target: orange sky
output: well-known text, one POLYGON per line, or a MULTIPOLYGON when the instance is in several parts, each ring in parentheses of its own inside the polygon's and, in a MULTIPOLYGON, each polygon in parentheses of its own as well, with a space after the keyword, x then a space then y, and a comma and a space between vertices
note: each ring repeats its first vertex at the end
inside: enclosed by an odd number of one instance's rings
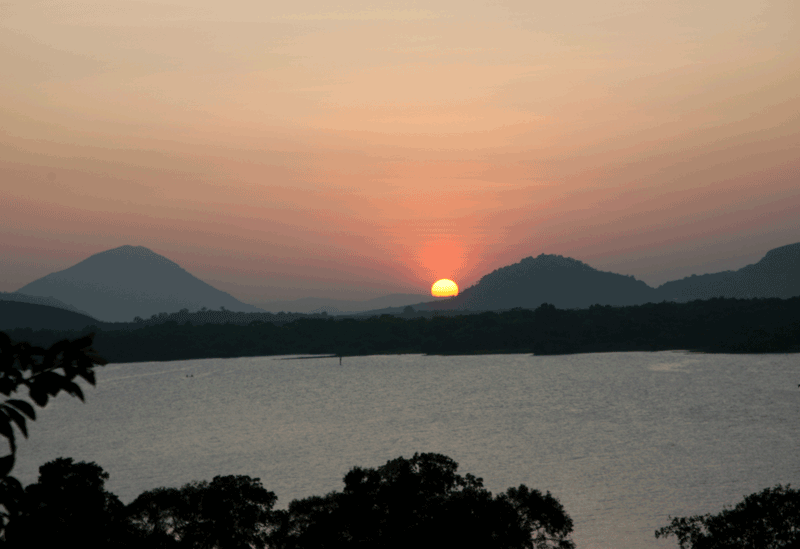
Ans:
POLYGON ((81 2, 14 0, 0 3, 0 290, 9 291, 103 250, 125 244, 144 245, 172 259, 197 276, 247 302, 318 296, 363 299, 394 292, 427 293, 436 278, 452 278, 464 289, 495 268, 546 252, 568 255, 602 269, 633 275, 652 285, 691 274, 737 268, 756 260, 772 247, 800 241, 800 41, 797 0, 739 2, 691 0, 429 2, 297 2, 287 3, 193 0, 93 0, 81 2))

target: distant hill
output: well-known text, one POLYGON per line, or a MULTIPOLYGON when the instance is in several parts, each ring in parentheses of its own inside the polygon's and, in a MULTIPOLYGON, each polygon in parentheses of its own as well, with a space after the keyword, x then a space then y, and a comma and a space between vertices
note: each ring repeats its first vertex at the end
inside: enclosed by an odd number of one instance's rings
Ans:
MULTIPOLYGON (((563 309, 586 308, 594 304, 623 306, 665 301, 686 301, 719 297, 746 299, 755 298, 788 298, 800 295, 800 242, 771 250, 757 263, 738 270, 689 277, 676 281, 668 282, 656 289, 633 277, 598 270, 580 261, 568 257, 542 254, 496 270, 482 277, 478 283, 454 297, 411 304, 415 311, 443 311, 458 310, 473 311, 510 309, 516 307, 533 309, 546 302, 563 309)), ((400 314, 403 307, 393 307, 364 312, 361 316, 373 314, 400 314)))
POLYGON ((535 257, 527 257, 517 263, 496 270, 485 276, 474 286, 463 293, 463 300, 458 308, 484 310, 510 309, 514 307, 535 308, 544 303, 550 303, 559 308, 585 308, 595 304, 618 306, 634 305, 651 301, 656 297, 653 288, 633 277, 598 270, 580 261, 558 255, 541 255, 535 257))
MULTIPOLYGON (((399 314, 409 304, 417 311, 478 311, 511 309, 517 307, 534 309, 543 303, 550 303, 561 309, 586 308, 594 304, 623 306, 665 301, 685 301, 715 297, 738 298, 788 298, 800 295, 800 242, 771 250, 758 262, 738 270, 689 277, 667 283, 655 289, 633 277, 598 270, 580 261, 568 257, 542 254, 493 271, 456 297, 437 300, 414 294, 396 294, 359 302, 355 301, 316 298, 264 303, 264 309, 275 312, 342 314, 346 315, 399 314)), ((267 312, 262 309, 241 302, 191 275, 175 263, 143 247, 124 246, 94 255, 70 268, 44 277, 25 286, 13 294, 2 294, 18 301, 42 300, 40 304, 76 309, 106 322, 130 322, 137 316, 147 318, 158 313, 173 313, 185 308, 195 312, 203 307, 214 310, 221 308, 237 312, 267 312)))
POLYGON ((707 299, 715 297, 738 298, 770 298, 775 297, 785 299, 800 295, 800 242, 770 250, 760 261, 737 270, 697 276, 693 275, 680 280, 667 282, 656 290, 658 301, 688 301, 698 299, 707 299))
POLYGON ((23 294, 16 292, 0 292, 0 301, 12 301, 24 303, 28 303, 48 306, 67 310, 85 315, 88 313, 52 297, 35 296, 31 295, 23 294))
POLYGON ((129 322, 137 316, 145 318, 162 312, 173 313, 185 308, 193 311, 201 308, 218 309, 222 306, 231 311, 248 312, 264 312, 259 308, 246 304, 198 279, 170 260, 144 247, 127 245, 96 254, 67 269, 48 275, 22 287, 15 293, 45 297, 49 296, 85 311, 100 320, 112 322, 129 322))
POLYGON ((311 297, 288 301, 259 302, 254 304, 267 311, 275 313, 280 312, 319 313, 324 311, 332 315, 357 312, 394 307, 401 307, 419 302, 429 296, 419 294, 392 294, 385 296, 361 301, 311 297))
POLYGON ((549 303, 563 309, 588 307, 595 304, 621 306, 645 303, 655 299, 655 290, 643 282, 632 277, 609 272, 599 271, 580 261, 558 255, 541 254, 537 257, 527 257, 516 263, 496 270, 482 277, 477 284, 465 290, 455 297, 412 305, 416 311, 445 310, 455 309, 477 311, 511 309, 517 307, 534 309, 543 303, 549 303))
POLYGON ((9 330, 19 328, 30 328, 34 330, 80 330, 87 326, 99 324, 97 320, 89 316, 77 313, 60 308, 37 304, 14 301, 0 300, 0 330, 9 330))

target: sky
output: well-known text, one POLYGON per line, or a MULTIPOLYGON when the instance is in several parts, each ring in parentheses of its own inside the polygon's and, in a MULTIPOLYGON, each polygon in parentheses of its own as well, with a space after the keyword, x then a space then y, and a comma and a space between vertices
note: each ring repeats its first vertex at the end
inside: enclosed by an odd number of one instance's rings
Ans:
POLYGON ((193 0, 12 1, 0 1, 0 289, 10 291, 99 252, 126 244, 147 246, 218 288, 250 303, 305 297, 364 299, 397 292, 427 293, 435 279, 452 278, 463 290, 494 269, 543 253, 573 257, 599 269, 635 276, 653 286, 692 274, 740 268, 778 246, 800 241, 800 5, 794 0, 731 2, 727 0, 631 0, 358 2, 295 1, 290 3, 193 0))

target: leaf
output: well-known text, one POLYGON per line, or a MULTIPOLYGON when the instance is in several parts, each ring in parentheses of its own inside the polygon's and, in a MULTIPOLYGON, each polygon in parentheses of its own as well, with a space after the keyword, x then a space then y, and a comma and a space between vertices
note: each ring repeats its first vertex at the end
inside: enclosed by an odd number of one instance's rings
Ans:
POLYGON ((0 419, 0 434, 7 438, 12 450, 12 453, 15 453, 16 449, 15 438, 14 432, 9 420, 8 416, 3 415, 0 419))
POLYGON ((94 334, 92 333, 75 340, 71 344, 74 349, 85 350, 91 346, 93 341, 94 334))
POLYGON ((69 393, 70 395, 78 397, 80 400, 85 402, 84 396, 82 390, 79 385, 71 381, 65 380, 63 384, 63 389, 69 393))
POLYGON ((56 372, 50 371, 45 371, 32 380, 31 388, 36 387, 36 389, 43 391, 51 395, 56 395, 63 385, 62 376, 56 372))
POLYGON ((11 476, 7 476, 0 481, 0 494, 7 497, 9 495, 13 498, 18 500, 23 494, 23 488, 19 480, 11 476))
POLYGON ((36 416, 34 408, 27 402, 21 400, 15 399, 6 400, 6 404, 10 405, 15 407, 27 416, 32 420, 36 420, 36 416))
POLYGON ((10 376, 0 374, 0 393, 1 393, 7 396, 14 392, 17 388, 19 384, 18 381, 11 379, 10 376))
POLYGON ((87 369, 82 371, 78 372, 78 375, 92 385, 96 385, 96 380, 95 376, 94 371, 90 369, 87 369))
POLYGON ((19 428, 27 439, 28 436, 25 418, 15 409, 7 405, 2 405, 2 409, 19 428))
POLYGON ((29 388, 29 394, 32 400, 40 407, 45 407, 48 401, 48 394, 38 386, 29 388))
POLYGON ((15 458, 14 454, 11 454, 0 458, 0 477, 7 477, 13 467, 15 462, 15 458))

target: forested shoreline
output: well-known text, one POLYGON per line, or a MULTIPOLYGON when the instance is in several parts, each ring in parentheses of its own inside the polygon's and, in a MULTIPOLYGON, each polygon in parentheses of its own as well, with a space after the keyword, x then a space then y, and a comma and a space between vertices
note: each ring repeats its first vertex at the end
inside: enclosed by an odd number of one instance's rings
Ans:
POLYGON ((300 354, 326 354, 342 356, 408 353, 438 354, 533 353, 538 355, 601 352, 684 350, 718 353, 800 352, 800 296, 789 299, 714 299, 681 303, 654 303, 629 307, 593 306, 587 309, 562 310, 546 303, 534 310, 527 309, 454 315, 422 315, 409 310, 402 315, 384 315, 368 318, 300 317, 288 322, 265 322, 258 320, 242 325, 242 315, 237 315, 238 322, 192 324, 191 315, 182 323, 175 320, 176 315, 163 315, 161 323, 134 324, 126 329, 107 330, 93 326, 71 331, 17 329, 6 331, 12 339, 46 347, 57 341, 95 333, 94 346, 102 358, 114 363, 300 354))

